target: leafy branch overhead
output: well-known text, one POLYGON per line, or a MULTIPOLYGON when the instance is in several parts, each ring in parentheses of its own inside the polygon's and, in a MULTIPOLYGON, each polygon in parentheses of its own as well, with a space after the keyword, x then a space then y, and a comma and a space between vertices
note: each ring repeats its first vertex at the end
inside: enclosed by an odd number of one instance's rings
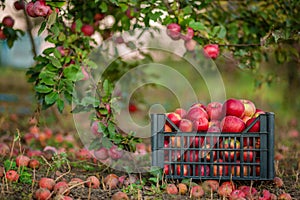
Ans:
MULTIPOLYGON (((255 1, 248 0, 240 1, 215 1, 211 0, 201 1, 139 1, 127 0, 101 1, 97 0, 87 1, 82 0, 56 1, 41 0, 25 1, 21 0, 14 3, 14 8, 24 15, 27 20, 28 34, 33 37, 31 30, 33 20, 38 19, 38 35, 45 34, 45 41, 51 45, 39 55, 35 56, 36 64, 27 71, 28 81, 33 83, 37 98, 43 109, 56 105, 60 112, 75 99, 78 105, 72 112, 80 112, 90 110, 96 110, 95 120, 104 116, 105 120, 99 119, 107 128, 106 136, 114 139, 115 143, 120 144, 119 139, 113 134, 117 129, 109 128, 114 119, 113 115, 109 112, 107 107, 113 100, 110 87, 114 86, 116 80, 129 70, 135 67, 139 61, 129 63, 121 58, 110 64, 109 68, 103 70, 102 80, 94 80, 96 71, 100 67, 90 59, 91 54, 95 48, 101 46, 102 42, 109 38, 114 38, 115 45, 126 45, 127 48, 136 49, 136 45, 131 41, 126 41, 117 34, 127 31, 158 26, 167 28, 168 35, 175 40, 183 40, 187 51, 193 51, 197 43, 204 47, 204 54, 212 59, 232 61, 238 67, 248 69, 258 69, 262 61, 268 61, 271 51, 279 63, 290 61, 299 62, 299 17, 300 4, 296 1, 277 0, 255 1), (77 97, 73 90, 75 82, 85 84, 88 80, 91 85, 91 91, 95 91, 97 95, 93 99, 77 97), (98 36, 101 40, 95 40, 98 36)), ((0 24, 0 39, 6 41, 8 46, 12 47, 14 42, 24 34, 24 30, 14 28, 14 19, 10 16, 6 16, 0 24)), ((140 52, 144 57, 143 63, 153 60, 151 55, 144 52, 140 52)), ((2 9, 7 6, 3 0, 0 5, 2 9)), ((118 57, 118 53, 115 47, 114 54, 118 57)), ((109 50, 101 47, 104 52, 109 50)), ((133 78, 131 81, 140 81, 133 78)))

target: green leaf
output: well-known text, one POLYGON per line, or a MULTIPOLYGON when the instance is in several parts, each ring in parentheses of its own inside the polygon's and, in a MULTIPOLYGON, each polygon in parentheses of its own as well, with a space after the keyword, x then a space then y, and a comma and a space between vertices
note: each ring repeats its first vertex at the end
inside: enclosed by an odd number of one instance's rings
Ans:
POLYGON ((64 101, 61 99, 57 99, 57 103, 56 101, 58 109, 61 113, 62 113, 62 112, 64 108, 64 101))
POLYGON ((102 146, 108 149, 112 147, 112 143, 109 138, 105 137, 102 137, 102 141, 100 142, 102 142, 102 146))
POLYGON ((91 143, 88 149, 91 150, 99 149, 100 145, 101 147, 101 142, 99 138, 95 138, 91 143))
POLYGON ((189 27, 190 27, 194 29, 195 31, 206 30, 206 27, 200 22, 196 22, 192 20, 191 22, 190 20, 189 27))
POLYGON ((217 37, 223 39, 225 38, 227 32, 225 27, 224 26, 220 26, 220 29, 218 34, 217 37))
POLYGON ((128 6, 125 4, 121 3, 119 5, 123 13, 124 12, 128 9, 128 6))
POLYGON ((48 104, 52 104, 56 102, 59 96, 57 92, 52 92, 48 94, 45 96, 45 102, 48 104))
POLYGON ((43 21, 38 31, 38 35, 39 35, 45 30, 47 23, 46 21, 43 21))
POLYGON ((49 55, 52 53, 53 53, 53 52, 55 48, 53 47, 51 47, 46 49, 42 52, 44 53, 42 54, 49 55))
POLYGON ((65 77, 70 80, 72 81, 76 81, 77 79, 78 70, 76 66, 72 65, 67 67, 63 70, 63 72, 65 77))
POLYGON ((48 93, 52 91, 54 89, 52 88, 51 88, 45 85, 37 85, 36 87, 35 85, 35 90, 40 93, 48 93))
POLYGON ((115 125, 111 122, 109 122, 108 126, 108 130, 110 134, 111 135, 115 135, 115 125))
POLYGON ((48 56, 48 58, 55 67, 61 68, 62 66, 60 62, 56 57, 52 56, 48 56))
POLYGON ((64 6, 66 2, 65 0, 57 0, 53 1, 47 0, 46 3, 47 1, 47 5, 52 6, 50 7, 60 8, 64 6))
POLYGON ((103 1, 102 1, 99 7, 103 13, 107 12, 108 8, 107 4, 103 1))
POLYGON ((48 26, 50 27, 56 22, 57 14, 56 12, 52 12, 48 18, 48 26))

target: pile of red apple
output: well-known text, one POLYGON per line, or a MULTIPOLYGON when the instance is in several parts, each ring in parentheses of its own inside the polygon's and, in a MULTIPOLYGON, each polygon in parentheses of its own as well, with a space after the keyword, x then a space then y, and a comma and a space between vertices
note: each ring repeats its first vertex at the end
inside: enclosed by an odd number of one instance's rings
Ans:
POLYGON ((165 134, 164 139, 164 162, 165 160, 164 170, 165 174, 169 175, 190 176, 239 176, 243 177, 260 175, 260 157, 259 153, 260 147, 260 121, 255 119, 261 114, 265 114, 265 112, 256 108, 255 104, 252 101, 243 99, 236 99, 230 98, 223 103, 217 102, 211 102, 206 106, 199 103, 193 105, 187 110, 179 108, 172 112, 166 114, 167 118, 164 129, 165 134), (241 137, 241 133, 248 127, 249 130, 241 137))

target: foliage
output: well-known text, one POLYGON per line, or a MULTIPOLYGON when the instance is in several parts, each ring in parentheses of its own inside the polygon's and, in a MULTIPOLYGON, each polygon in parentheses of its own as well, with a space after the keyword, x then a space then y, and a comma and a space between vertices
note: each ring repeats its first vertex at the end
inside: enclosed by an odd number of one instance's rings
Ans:
MULTIPOLYGON (((62 1, 46 1, 53 11, 52 13, 42 19, 39 29, 38 34, 45 32, 47 36, 44 40, 53 45, 40 54, 35 56, 36 64, 28 70, 27 74, 29 82, 33 83, 37 98, 43 110, 55 105, 60 112, 75 99, 76 105, 74 112, 96 111, 92 118, 99 121, 99 131, 116 144, 123 148, 133 149, 136 142, 131 134, 126 137, 119 132, 114 121, 114 113, 109 111, 107 105, 111 105, 115 100, 111 94, 116 80, 140 62, 145 63, 153 61, 151 55, 140 52, 144 57, 142 61, 129 62, 120 58, 111 63, 109 68, 103 73, 102 80, 93 80, 93 75, 98 67, 90 58, 92 51, 102 43, 83 33, 82 27, 87 24, 91 25, 97 34, 101 36, 103 40, 110 38, 115 34, 139 28, 145 28, 153 26, 153 21, 165 26, 171 23, 178 23, 184 33, 189 26, 195 31, 194 38, 200 45, 213 44, 218 44, 224 58, 233 61, 235 65, 243 69, 258 69, 261 62, 269 60, 270 51, 274 52, 277 62, 281 63, 291 61, 299 62, 299 47, 295 44, 299 42, 299 17, 300 4, 294 0, 277 0, 255 1, 248 0, 238 1, 214 1, 210 0, 200 1, 145 1, 123 0, 103 1, 95 0, 91 1, 75 0, 62 1), (81 97, 74 93, 74 84, 83 84, 90 80, 91 89, 86 94, 96 91, 96 96, 92 98, 88 97, 81 97), (113 19, 114 23, 108 23, 107 18, 113 19), (58 13, 53 10, 59 9, 58 13)), ((20 36, 21 31, 8 28, 4 28, 9 46, 20 36)), ((118 41, 132 49, 136 48, 133 42, 118 41)), ((103 54, 106 48, 101 48, 103 54)), ((119 52, 115 51, 116 57, 119 52)), ((119 45, 117 41, 114 45, 119 45)))

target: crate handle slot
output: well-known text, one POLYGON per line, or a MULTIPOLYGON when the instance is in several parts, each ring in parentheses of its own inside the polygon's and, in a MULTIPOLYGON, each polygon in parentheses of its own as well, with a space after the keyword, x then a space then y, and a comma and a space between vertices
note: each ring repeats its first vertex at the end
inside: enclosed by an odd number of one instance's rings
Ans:
POLYGON ((245 133, 247 133, 255 124, 260 118, 261 117, 257 117, 243 132, 242 130, 242 134, 245 133))
POLYGON ((180 132, 180 129, 168 118, 165 114, 166 120, 167 121, 171 124, 172 127, 176 129, 176 131, 180 132))

